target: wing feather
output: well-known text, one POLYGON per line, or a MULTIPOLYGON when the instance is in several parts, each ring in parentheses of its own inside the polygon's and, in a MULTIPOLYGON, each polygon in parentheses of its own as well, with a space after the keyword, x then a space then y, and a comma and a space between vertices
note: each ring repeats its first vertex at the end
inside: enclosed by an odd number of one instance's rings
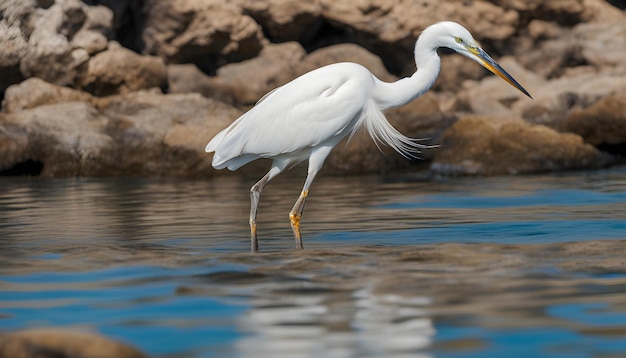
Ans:
POLYGON ((332 140, 338 140, 351 132, 358 123, 364 104, 370 99, 367 90, 372 87, 367 82, 373 81, 372 75, 360 65, 347 63, 326 66, 308 73, 268 93, 253 108, 238 119, 230 126, 216 135, 205 148, 207 152, 215 151, 213 166, 219 169, 227 167, 235 169, 257 158, 294 154, 308 150, 332 140))

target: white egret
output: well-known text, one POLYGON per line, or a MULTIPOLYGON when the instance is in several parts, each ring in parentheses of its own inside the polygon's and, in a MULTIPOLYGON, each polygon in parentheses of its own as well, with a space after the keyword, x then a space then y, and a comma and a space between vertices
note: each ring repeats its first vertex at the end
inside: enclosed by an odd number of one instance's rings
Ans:
POLYGON ((206 146, 206 152, 214 152, 212 163, 214 168, 235 170, 252 161, 261 158, 272 159, 271 170, 250 189, 251 205, 249 220, 251 235, 251 251, 258 251, 256 216, 260 195, 266 184, 284 170, 308 159, 308 173, 302 190, 289 215, 297 249, 303 248, 300 230, 300 221, 311 184, 334 146, 341 140, 363 126, 375 142, 388 145, 406 157, 411 157, 424 146, 400 133, 386 120, 383 111, 388 108, 400 107, 424 94, 434 83, 440 71, 440 59, 436 51, 441 47, 449 48, 475 61, 497 75, 529 97, 528 92, 486 53, 481 49, 468 30, 455 22, 443 21, 426 28, 419 37, 415 45, 414 54, 417 70, 412 76, 390 83, 382 82, 364 67, 355 63, 338 63, 325 66, 307 73, 276 89, 263 96, 254 107, 240 117, 228 127, 217 134, 206 146))

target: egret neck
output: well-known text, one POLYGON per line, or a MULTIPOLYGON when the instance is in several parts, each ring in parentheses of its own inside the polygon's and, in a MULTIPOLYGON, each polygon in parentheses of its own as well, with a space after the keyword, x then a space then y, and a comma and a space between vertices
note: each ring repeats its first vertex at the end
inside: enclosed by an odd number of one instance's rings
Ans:
POLYGON ((436 48, 429 44, 417 41, 415 48, 415 62, 417 69, 413 75, 391 83, 376 81, 376 86, 373 98, 381 109, 393 108, 400 107, 408 103, 421 96, 432 87, 439 74, 440 68, 440 59, 436 51, 436 48))

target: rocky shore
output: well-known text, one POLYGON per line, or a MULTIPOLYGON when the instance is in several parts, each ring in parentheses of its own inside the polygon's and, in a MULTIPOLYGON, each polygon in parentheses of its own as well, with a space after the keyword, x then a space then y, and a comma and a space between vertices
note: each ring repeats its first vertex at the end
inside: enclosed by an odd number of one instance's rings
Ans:
MULTIPOLYGON (((256 1, 166 0, 1 0, 0 7, 0 90, 2 101, 0 116, 0 175, 77 176, 209 176, 228 173, 214 171, 203 148, 213 135, 233 121, 268 91, 312 69, 332 62, 351 61, 363 64, 382 80, 391 81, 414 72, 412 48, 421 30, 438 20, 453 20, 464 24, 493 56, 532 93, 534 100, 528 99, 469 60, 443 52, 442 71, 433 91, 405 107, 387 112, 389 120, 403 133, 437 146, 423 154, 423 160, 411 162, 393 153, 380 153, 363 132, 346 145, 339 145, 326 163, 325 174, 355 174, 424 169, 447 175, 496 175, 604 167, 622 162, 626 156, 626 9, 624 1, 576 0, 566 2, 486 0, 448 2, 389 0, 329 1, 262 0, 256 1)), ((264 170, 264 165, 253 165, 242 173, 264 170)))

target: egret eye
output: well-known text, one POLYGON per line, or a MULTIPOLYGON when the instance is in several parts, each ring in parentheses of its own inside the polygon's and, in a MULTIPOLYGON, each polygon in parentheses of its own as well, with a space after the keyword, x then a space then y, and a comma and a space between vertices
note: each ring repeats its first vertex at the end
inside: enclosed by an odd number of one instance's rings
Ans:
POLYGON ((462 43, 463 42, 462 38, 459 37, 455 37, 455 41, 458 43, 462 43))

